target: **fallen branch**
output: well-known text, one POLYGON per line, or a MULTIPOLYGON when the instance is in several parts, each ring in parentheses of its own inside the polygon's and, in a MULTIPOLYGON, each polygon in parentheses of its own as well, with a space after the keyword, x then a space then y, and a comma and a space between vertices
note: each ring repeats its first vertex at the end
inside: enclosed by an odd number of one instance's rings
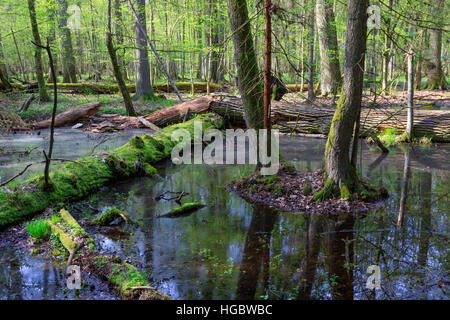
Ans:
POLYGON ((30 164, 26 166, 21 172, 4 183, 0 184, 0 187, 3 187, 7 185, 11 182, 15 180, 17 178, 23 175, 27 170, 27 169, 33 165, 35 164, 30 164))
POLYGON ((27 111, 29 107, 31 104, 31 103, 35 98, 35 96, 33 92, 27 99, 22 106, 19 112, 21 113, 27 111))

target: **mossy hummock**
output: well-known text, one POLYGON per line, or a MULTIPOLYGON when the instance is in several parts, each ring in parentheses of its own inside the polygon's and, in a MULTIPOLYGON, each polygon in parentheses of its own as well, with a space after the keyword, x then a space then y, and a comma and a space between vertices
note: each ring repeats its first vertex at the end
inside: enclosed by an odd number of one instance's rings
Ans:
POLYGON ((128 213, 124 211, 120 210, 116 208, 112 208, 107 210, 102 214, 98 217, 92 220, 90 224, 101 226, 105 226, 111 224, 114 220, 119 219, 120 219, 127 223, 131 222, 131 219, 128 213))
POLYGON ((186 203, 184 204, 180 207, 173 209, 169 212, 165 214, 157 216, 159 217, 170 218, 174 218, 184 216, 194 212, 206 206, 206 205, 196 202, 192 202, 194 203, 186 203))
POLYGON ((43 191, 44 180, 42 175, 30 179, 20 184, 11 183, 6 187, 0 189, 0 228, 20 221, 41 212, 49 206, 67 203, 81 199, 96 191, 106 184, 119 180, 141 175, 156 176, 156 169, 151 165, 170 156, 172 149, 178 143, 171 140, 171 135, 174 130, 185 129, 194 137, 194 120, 201 120, 203 124, 202 129, 207 130, 213 127, 218 128, 222 126, 221 118, 212 114, 201 114, 189 121, 167 127, 154 134, 133 137, 130 142, 109 152, 105 152, 79 159, 75 162, 69 162, 52 168, 50 179, 52 187, 52 191, 43 191))

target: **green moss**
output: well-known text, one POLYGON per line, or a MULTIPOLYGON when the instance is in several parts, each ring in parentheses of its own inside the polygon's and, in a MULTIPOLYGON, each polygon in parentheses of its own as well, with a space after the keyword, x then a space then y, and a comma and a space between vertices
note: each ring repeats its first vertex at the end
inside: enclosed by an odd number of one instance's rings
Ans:
POLYGON ((130 140, 130 144, 136 148, 139 149, 143 149, 145 145, 145 144, 141 137, 137 136, 135 136, 130 140))
POLYGON ((351 198, 351 193, 346 183, 342 182, 341 181, 340 188, 340 194, 342 199, 346 199, 350 200, 351 198))
POLYGON ((326 180, 324 187, 317 193, 314 195, 313 200, 314 201, 322 201, 325 199, 330 198, 331 195, 335 192, 336 186, 332 179, 328 177, 326 180))
POLYGON ((171 218, 183 216, 205 207, 205 205, 201 203, 195 202, 191 203, 186 203, 184 204, 180 207, 173 209, 169 212, 165 214, 159 216, 157 217, 162 217, 171 218))
POLYGON ((130 217, 128 213, 124 211, 122 211, 116 208, 110 208, 112 209, 107 209, 104 213, 95 219, 90 222, 95 225, 99 225, 103 226, 108 225, 112 222, 117 219, 123 219, 122 215, 130 221, 130 217))
POLYGON ((43 191, 43 176, 34 177, 20 184, 11 184, 6 188, 0 189, 0 228, 15 223, 40 212, 50 206, 60 203, 66 203, 84 198, 109 183, 122 179, 143 174, 155 175, 156 171, 151 165, 168 157, 176 143, 171 141, 171 133, 178 128, 186 129, 193 136, 194 127, 193 120, 203 120, 203 130, 213 127, 219 128, 222 124, 220 117, 210 114, 202 114, 189 121, 164 128, 153 135, 147 135, 140 138, 144 143, 143 148, 138 148, 134 145, 136 141, 128 143, 121 147, 115 149, 110 152, 82 158, 77 160, 78 163, 68 163, 52 168, 50 178, 53 188, 49 191, 43 191))

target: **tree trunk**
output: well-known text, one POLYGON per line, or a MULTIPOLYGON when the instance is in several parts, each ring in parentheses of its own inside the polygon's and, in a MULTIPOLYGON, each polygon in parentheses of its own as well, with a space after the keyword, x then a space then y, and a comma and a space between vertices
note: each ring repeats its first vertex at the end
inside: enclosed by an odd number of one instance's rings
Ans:
POLYGON ((124 102, 128 116, 134 116, 136 115, 130 95, 126 87, 117 57, 115 49, 112 42, 111 28, 111 0, 108 0, 108 29, 106 37, 106 43, 107 47, 111 60, 115 77, 124 100, 124 102))
POLYGON ((259 129, 263 129, 263 84, 259 75, 258 65, 254 48, 250 25, 246 0, 227 0, 228 4, 228 10, 231 26, 238 77, 238 84, 244 107, 245 121, 248 128, 259 129))
POLYGON ((9 82, 7 70, 5 62, 5 59, 3 51, 3 45, 2 40, 0 35, 0 80, 3 85, 5 89, 11 89, 12 87, 10 82, 9 82))
POLYGON ((316 19, 318 31, 320 55, 320 71, 321 75, 320 80, 321 95, 336 94, 341 82, 341 78, 339 64, 339 55, 335 22, 335 18, 333 8, 333 1, 327 0, 317 0, 316 5, 316 19))
MULTIPOLYGON (((48 38, 48 43, 51 48, 52 52, 57 52, 56 48, 57 48, 55 41, 56 41, 56 9, 49 3, 47 7, 47 11, 49 12, 49 25, 48 38)), ((49 70, 48 74, 48 82, 53 82, 51 68, 49 65, 48 70, 49 70)), ((57 56, 56 54, 53 58, 54 62, 54 66, 55 70, 57 70, 58 66, 57 56)), ((57 78, 58 73, 57 71, 55 73, 55 74, 57 78)))
POLYGON ((325 156, 327 180, 323 189, 315 195, 314 199, 317 200, 334 196, 334 189, 338 189, 341 197, 348 199, 356 188, 358 180, 356 173, 356 169, 351 165, 349 157, 351 141, 356 118, 361 108, 362 95, 367 31, 367 16, 368 0, 348 0, 346 46, 344 72, 344 90, 343 94, 339 100, 335 114, 332 121, 325 152, 325 156))
POLYGON ((63 82, 68 83, 77 83, 76 72, 76 66, 73 51, 71 32, 69 28, 67 23, 68 15, 67 13, 68 5, 66 0, 58 0, 59 8, 59 21, 58 21, 62 42, 62 54, 63 76, 63 82))
MULTIPOLYGON (((114 10, 115 20, 114 27, 115 25, 116 43, 118 47, 122 46, 124 42, 123 30, 122 23, 123 25, 121 0, 114 0, 114 10)), ((119 49, 117 53, 117 57, 118 63, 122 73, 124 80, 128 79, 125 62, 124 59, 124 53, 123 55, 124 50, 119 49)))
POLYGON ((447 87, 445 76, 442 70, 441 54, 442 46, 442 28, 443 26, 441 22, 442 20, 441 11, 444 7, 443 0, 434 0, 433 10, 433 17, 434 21, 438 21, 433 27, 436 29, 430 29, 430 53, 429 51, 430 60, 428 64, 428 78, 427 87, 432 90, 437 89, 445 90, 447 87))
POLYGON ((407 54, 408 64, 408 83, 407 104, 408 108, 407 109, 407 122, 405 136, 405 140, 411 142, 413 138, 414 114, 414 57, 414 53, 412 50, 407 54))
POLYGON ((308 98, 311 102, 315 99, 314 88, 314 25, 315 17, 314 19, 315 14, 314 5, 312 1, 311 1, 310 5, 313 7, 310 10, 309 19, 309 23, 308 46, 309 63, 308 70, 308 98))
MULTIPOLYGON (((382 90, 383 94, 387 94, 388 92, 389 69, 389 65, 391 57, 392 54, 390 49, 391 45, 391 41, 390 37, 391 31, 391 18, 389 17, 386 22, 386 28, 384 40, 383 63, 382 62, 383 67, 382 74, 382 90)), ((393 0, 389 0, 389 10, 392 11, 393 5, 393 0)))
POLYGON ((0 68, 0 80, 3 85, 4 89, 11 89, 12 87, 8 79, 6 74, 4 74, 2 68, 0 68))
POLYGON ((41 48, 38 46, 42 44, 41 43, 36 17, 35 4, 35 0, 28 0, 28 4, 31 26, 35 45, 35 66, 37 78, 39 89, 39 98, 40 102, 47 102, 51 100, 47 92, 46 87, 43 71, 41 52, 41 48))
POLYGON ((136 44, 137 48, 136 52, 137 60, 136 88, 136 94, 134 97, 135 100, 143 99, 145 100, 153 97, 153 93, 152 86, 150 80, 150 73, 149 60, 147 48, 146 31, 146 23, 145 4, 145 0, 136 0, 136 8, 138 17, 135 20, 135 24, 136 44), (137 27, 140 23, 144 27, 142 28, 137 27))

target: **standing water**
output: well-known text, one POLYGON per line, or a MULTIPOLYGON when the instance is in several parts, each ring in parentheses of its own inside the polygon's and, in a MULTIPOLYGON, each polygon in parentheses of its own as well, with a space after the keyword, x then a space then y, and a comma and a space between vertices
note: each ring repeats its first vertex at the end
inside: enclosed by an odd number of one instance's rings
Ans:
MULTIPOLYGON (((122 182, 100 192, 86 201, 68 207, 79 220, 91 212, 115 207, 128 211, 133 219, 142 221, 142 225, 128 234, 106 229, 87 229, 95 234, 100 248, 106 252, 124 256, 146 274, 156 288, 176 299, 448 299, 449 272, 448 255, 449 226, 447 215, 449 211, 450 172, 448 166, 450 148, 446 146, 418 146, 393 149, 386 157, 370 146, 363 145, 358 170, 374 184, 386 186, 390 195, 383 206, 358 219, 348 215, 333 218, 297 213, 281 213, 276 210, 251 204, 226 189, 226 183, 253 170, 252 166, 224 166, 190 165, 175 166, 168 162, 158 168, 160 178, 139 178, 122 182), (206 207, 188 216, 177 218, 163 218, 159 216, 178 206, 174 201, 156 200, 165 191, 190 193, 183 198, 183 202, 204 202, 206 207), (372 273, 367 273, 368 266, 380 267, 380 289, 368 289, 367 282, 372 273)), ((25 264, 33 264, 27 271, 40 279, 52 263, 49 259, 34 257, 32 262, 25 251, 15 253, 4 247, 0 249, 1 256, 15 256, 15 259, 1 259, 0 298, 6 298, 18 287, 22 288, 22 297, 30 297, 36 288, 27 287, 24 275, 25 264)), ((285 160, 293 160, 299 170, 315 170, 321 166, 325 140, 282 136, 280 145, 285 160)), ((40 289, 48 291, 58 277, 48 277, 39 283, 40 289)), ((56 293, 47 298, 59 298, 56 293)), ((87 292, 85 298, 95 294, 87 292)))

